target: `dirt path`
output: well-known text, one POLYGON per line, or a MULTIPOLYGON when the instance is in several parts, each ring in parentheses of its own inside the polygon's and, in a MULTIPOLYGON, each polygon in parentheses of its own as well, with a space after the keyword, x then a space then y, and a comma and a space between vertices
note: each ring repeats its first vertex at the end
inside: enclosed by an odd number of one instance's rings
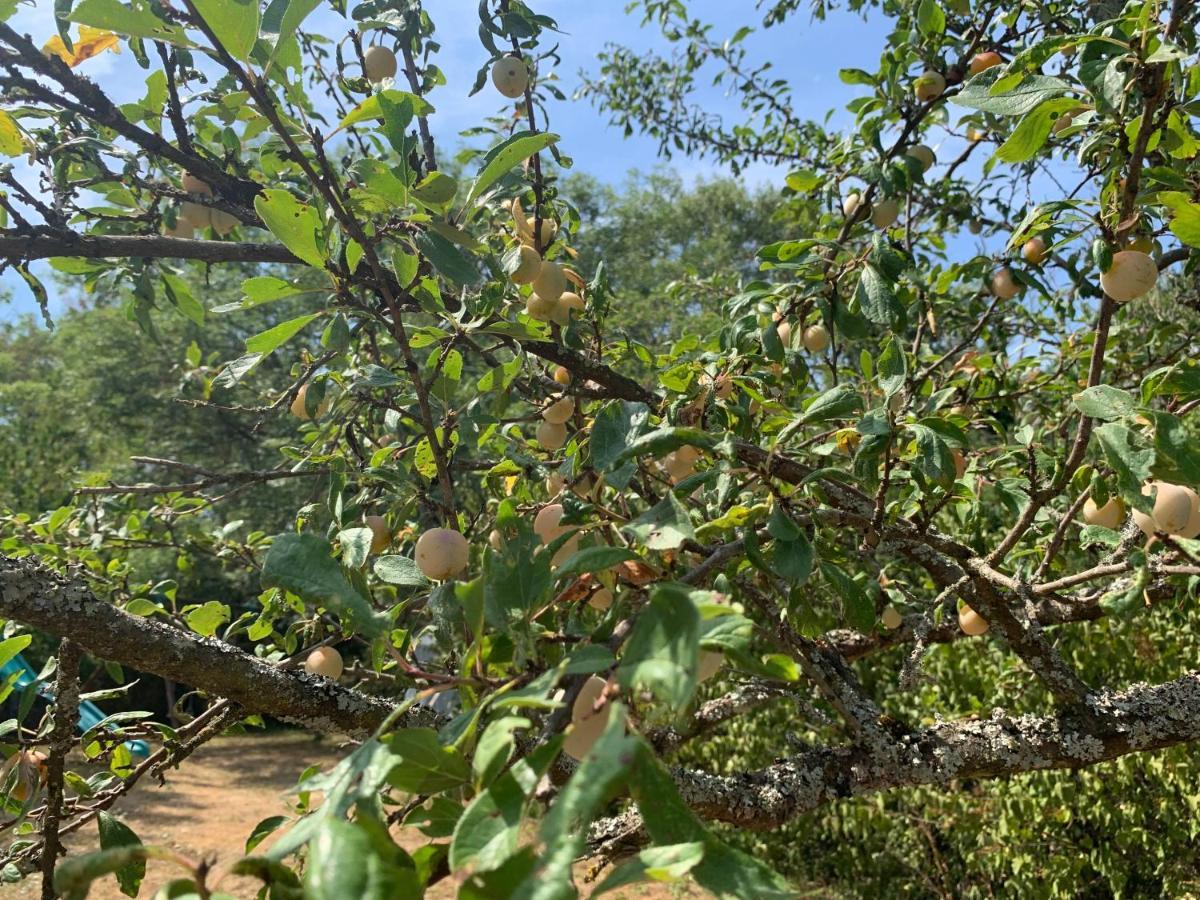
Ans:
MULTIPOLYGON (((290 798, 287 793, 308 765, 330 766, 339 758, 334 742, 297 731, 267 735, 247 735, 216 739, 200 749, 160 787, 145 782, 115 805, 114 812, 147 844, 167 847, 193 859, 215 854, 218 873, 244 854, 244 841, 258 823, 271 816, 288 814, 290 798)), ((636 886, 613 893, 614 900, 667 900, 674 897, 701 897, 700 893, 672 891, 670 887, 636 886)), ((167 862, 151 861, 139 896, 150 897, 159 886, 183 873, 167 862)), ((0 887, 2 900, 39 900, 41 879, 34 875, 20 884, 0 887)), ((218 888, 242 900, 251 900, 262 883, 254 880, 225 877, 218 888)), ((68 852, 81 852, 98 847, 95 826, 91 824, 67 839, 68 852)), ((122 900, 123 896, 112 876, 95 882, 88 900, 122 900)), ((429 898, 453 898, 458 887, 448 879, 429 898)), ((417 840, 400 842, 413 849, 425 841, 416 833, 417 840)))

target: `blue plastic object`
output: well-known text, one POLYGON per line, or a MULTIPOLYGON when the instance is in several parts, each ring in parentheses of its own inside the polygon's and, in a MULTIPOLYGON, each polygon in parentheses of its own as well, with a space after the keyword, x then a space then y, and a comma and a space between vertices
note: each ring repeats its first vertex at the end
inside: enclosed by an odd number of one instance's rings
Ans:
MULTIPOLYGON (((5 681, 15 673, 20 673, 15 686, 24 688, 35 681, 38 673, 18 654, 0 668, 0 681, 5 681)), ((80 705, 79 718, 79 730, 83 732, 95 726, 105 718, 105 714, 91 701, 82 701, 80 705)), ((141 740, 132 740, 125 742, 126 748, 134 755, 143 758, 149 757, 150 751, 148 744, 141 740)), ((52 693, 48 691, 49 685, 44 684, 39 687, 39 694, 48 701, 52 701, 52 693)))

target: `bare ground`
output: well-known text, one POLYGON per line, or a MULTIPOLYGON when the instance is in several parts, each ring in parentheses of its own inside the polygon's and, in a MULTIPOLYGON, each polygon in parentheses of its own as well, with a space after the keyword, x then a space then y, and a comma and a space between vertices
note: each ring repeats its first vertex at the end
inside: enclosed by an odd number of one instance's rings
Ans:
MULTIPOLYGON (((215 880, 226 868, 244 854, 245 839, 259 822, 269 817, 290 813, 288 790, 294 786, 300 773, 309 765, 331 766, 339 757, 335 742, 298 732, 218 738, 204 746, 169 777, 163 786, 145 782, 117 803, 113 811, 148 845, 167 847, 191 859, 215 857, 217 874, 208 883, 242 900, 253 899, 262 882, 231 877, 215 880)), ((701 897, 700 893, 677 886, 636 885, 609 895, 618 900, 665 900, 676 897, 701 897)), ((165 882, 184 873, 166 861, 150 861, 140 896, 148 897, 165 882)), ((40 877, 34 875, 19 884, 0 887, 2 900, 38 900, 41 895, 40 877)), ((94 824, 66 838, 68 852, 84 852, 99 846, 94 824)), ((112 876, 94 883, 89 900, 117 900, 124 897, 112 876)), ((449 878, 428 895, 432 898, 454 898, 458 885, 449 878)), ((401 844, 413 850, 427 841, 415 831, 396 835, 401 844)))

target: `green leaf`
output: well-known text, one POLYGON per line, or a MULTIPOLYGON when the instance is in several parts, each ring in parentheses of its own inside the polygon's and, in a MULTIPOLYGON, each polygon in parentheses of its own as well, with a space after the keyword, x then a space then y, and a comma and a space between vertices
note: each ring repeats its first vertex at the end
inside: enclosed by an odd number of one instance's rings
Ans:
POLYGON ((1151 411, 1150 415, 1154 423, 1154 446, 1155 454, 1154 475, 1167 481, 1187 485, 1200 485, 1200 448, 1195 436, 1178 416, 1159 411, 1151 411))
POLYGON ((997 66, 984 72, 973 78, 957 93, 948 98, 950 103, 999 115, 1010 116, 1024 116, 1046 101, 1067 92, 1071 88, 1067 82, 1051 76, 1033 75, 1026 77, 1015 87, 997 95, 991 94, 991 88, 998 78, 1002 67, 997 66))
POLYGON ((244 853, 249 854, 265 839, 291 820, 288 816, 279 815, 265 818, 257 824, 246 841, 244 853))
POLYGON ((370 638, 381 632, 384 624, 364 597, 358 593, 346 578, 341 567, 332 556, 332 548, 327 541, 313 534, 286 533, 276 536, 264 561, 261 579, 263 587, 280 587, 293 593, 310 602, 321 603, 370 638))
POLYGON ((618 463, 644 456, 659 458, 684 446, 690 446, 710 450, 715 449, 719 440, 713 435, 700 429, 685 427, 665 426, 630 440, 612 462, 618 463))
POLYGON ((705 848, 702 860, 690 870, 699 885, 716 897, 751 898, 755 900, 791 900, 797 894, 786 881, 766 865, 745 853, 731 848, 719 841, 684 803, 672 778, 644 741, 639 741, 630 779, 630 792, 642 816, 646 829, 654 843, 661 846, 701 842, 705 848))
POLYGON ((560 741, 555 740, 537 749, 529 757, 519 760, 495 780, 488 789, 478 794, 463 813, 454 831, 449 857, 450 868, 456 871, 471 863, 478 871, 496 869, 517 853, 521 826, 525 810, 539 781, 557 757, 560 741))
POLYGON ((416 246, 441 274, 456 285, 463 286, 475 284, 481 280, 481 275, 476 264, 452 243, 441 235, 431 231, 424 231, 416 236, 416 246))
POLYGON ((923 34, 932 35, 945 33, 946 19, 945 14, 940 5, 934 0, 921 0, 917 12, 917 22, 918 28, 923 34))
POLYGON ((1024 162, 1032 158, 1045 143, 1049 136, 1054 122, 1060 114, 1077 105, 1075 101, 1064 99, 1055 99, 1041 104, 1023 117, 1016 127, 994 154, 997 159, 1012 164, 1024 162))
POLYGON ((684 542, 696 538, 689 513, 672 491, 668 491, 665 498, 633 521, 624 526, 622 530, 630 534, 643 545, 652 550, 676 549, 684 542))
POLYGON ((353 824, 337 818, 327 817, 310 843, 304 893, 306 900, 392 900, 396 897, 419 897, 422 891, 410 859, 399 847, 379 839, 373 839, 364 822, 353 824))
POLYGON ((907 378, 907 358, 903 349, 894 335, 888 335, 885 339, 877 361, 878 379, 880 387, 886 397, 890 398, 903 389, 907 378))
POLYGON ((414 115, 423 116, 433 113, 433 108, 428 102, 413 94, 398 90, 390 89, 372 95, 366 98, 340 121, 337 130, 341 130, 355 124, 366 121, 381 119, 383 114, 379 98, 383 97, 395 104, 401 104, 406 101, 411 103, 414 115))
POLYGON ((355 527, 341 530, 336 537, 341 547, 341 557, 342 565, 352 570, 361 568, 367 560, 370 554, 370 548, 373 538, 372 528, 367 527, 355 527))
POLYGON ((434 172, 430 173, 411 190, 412 196, 425 205, 437 208, 445 207, 454 199, 458 185, 457 180, 442 172, 434 172))
MULTIPOLYGON (((140 847, 142 843, 135 833, 126 825, 108 812, 100 811, 98 819, 98 826, 100 846, 102 850, 124 847, 140 847)), ((144 857, 138 857, 114 872, 121 892, 130 897, 136 897, 145 874, 146 864, 144 857)))
POLYGON ((319 317, 322 313, 314 313, 297 317, 279 324, 246 340, 246 348, 249 353, 254 353, 263 356, 267 355, 289 340, 314 320, 319 317))
POLYGON ((67 17, 69 21, 107 30, 131 37, 155 40, 186 47, 193 46, 186 36, 182 28, 166 21, 155 14, 147 0, 132 0, 125 2, 118 0, 82 0, 67 17))
POLYGON ((1149 499, 1140 494, 1142 486, 1150 477, 1155 458, 1155 451, 1145 445, 1140 435, 1117 423, 1108 423, 1096 429, 1093 433, 1117 479, 1122 494, 1127 502, 1144 511, 1149 511, 1152 505, 1149 499))
POLYGON ((1189 196, 1181 192, 1165 192, 1158 195, 1158 200, 1171 209, 1173 214, 1169 228, 1183 244, 1194 247, 1200 247, 1200 203, 1193 202, 1189 196))
POLYGON ((209 601, 186 613, 185 619, 187 626, 197 633, 210 638, 215 634, 218 627, 231 619, 231 611, 229 606, 218 601, 209 601))
POLYGON ((572 555, 561 565, 555 571, 556 576, 575 575, 606 570, 624 561, 640 559, 635 553, 623 547, 605 546, 585 547, 572 555))
POLYGON ((85 900, 92 882, 107 875, 128 869, 141 861, 143 865, 147 858, 169 856, 167 852, 138 844, 114 847, 90 853, 69 856, 60 861, 54 872, 54 888, 63 900, 85 900))
POLYGON ((7 664, 14 658, 28 647, 32 641, 32 635, 27 634, 19 635, 0 641, 0 668, 7 664))
POLYGON ((648 689, 672 710, 682 710, 692 698, 696 685, 700 616, 687 588, 681 585, 658 585, 653 591, 649 602, 638 617, 623 651, 617 677, 622 687, 628 690, 648 689))
POLYGON ((874 265, 868 264, 863 268, 856 294, 861 310, 868 320, 878 325, 889 325, 905 312, 896 296, 891 282, 874 265))
POLYGON ((1130 417, 1136 412, 1137 404, 1135 398, 1126 391, 1107 385, 1096 385, 1076 394, 1072 399, 1073 405, 1085 415, 1107 421, 1130 417))
POLYGON ((373 567, 374 574, 384 582, 398 586, 419 587, 429 584, 428 579, 421 573, 414 560, 406 557, 395 555, 377 557, 373 567))
POLYGON ((298 258, 316 268, 325 268, 326 261, 320 216, 312 206, 300 202, 286 190, 268 189, 259 194, 255 200, 255 208, 269 230, 278 239, 298 258))
POLYGON ((467 782, 470 777, 470 770, 466 761, 457 749, 440 744, 435 730, 423 728, 400 729, 386 740, 387 748, 401 760, 390 772, 387 779, 389 784, 406 793, 419 794, 433 794, 454 789, 467 782))
POLYGON ((597 886, 591 896, 597 897, 607 892, 641 881, 668 883, 677 881, 693 869, 704 858, 705 842, 695 841, 671 845, 650 847, 643 850, 630 860, 615 867, 597 886))
POLYGON ((907 427, 914 434, 916 445, 916 454, 913 461, 915 469, 924 479, 943 488, 947 488, 952 485, 957 475, 954 460, 949 447, 943 435, 933 428, 925 424, 915 423, 907 427))
POLYGON ((821 574, 830 584, 841 599, 845 621, 851 627, 868 634, 874 628, 875 618, 873 598, 867 589, 834 563, 821 559, 819 566, 821 574))
POLYGON ((819 395, 809 404, 797 418, 797 424, 808 424, 845 418, 862 409, 862 397, 851 387, 843 384, 833 387, 819 395))
POLYGON ((180 313, 195 324, 202 326, 205 320, 205 309, 202 303, 196 298, 185 280, 169 272, 162 272, 162 278, 167 297, 176 307, 180 313))
POLYGON ((477 789, 485 787, 493 781, 507 763, 515 749, 515 732, 533 727, 531 720, 520 716, 505 716, 490 722, 478 740, 472 759, 472 768, 477 789))
POLYGON ((272 0, 263 16, 261 31, 272 47, 271 53, 266 68, 273 62, 291 40, 306 17, 320 5, 320 0, 272 0))
POLYGON ((258 37, 260 9, 258 0, 192 0, 195 9, 214 34, 215 38, 236 60, 249 61, 258 37))
POLYGON ((586 848, 587 829, 580 826, 596 819, 626 775, 629 760, 636 751, 637 739, 625 736, 625 709, 615 703, 603 733, 558 794, 542 823, 539 837, 544 850, 539 861, 539 869, 530 875, 520 895, 538 900, 574 900, 577 894, 572 885, 573 864, 586 848))
POLYGON ((491 149, 486 155, 465 200, 467 207, 493 184, 516 165, 559 140, 559 135, 547 132, 535 133, 526 131, 517 133, 491 149))

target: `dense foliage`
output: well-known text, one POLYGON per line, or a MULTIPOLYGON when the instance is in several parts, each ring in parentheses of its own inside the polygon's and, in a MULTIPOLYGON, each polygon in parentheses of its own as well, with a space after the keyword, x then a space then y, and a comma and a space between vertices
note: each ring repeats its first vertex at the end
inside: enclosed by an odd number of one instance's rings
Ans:
MULTIPOLYGON (((40 867, 48 887, 72 898, 110 872, 135 891, 145 859, 169 855, 182 871, 162 896, 221 896, 206 865, 142 844, 104 810, 142 777, 250 714, 351 733, 357 742, 335 770, 305 778, 299 815, 262 824, 236 867, 275 897, 413 896, 455 875, 464 897, 574 897, 585 857, 607 865, 600 888, 689 877, 716 896, 792 896, 788 880, 871 879, 916 893, 1190 890, 1190 874, 1160 848, 1188 848, 1200 701, 1193 637, 1200 558, 1196 272, 1200 242, 1195 4, 1013 6, 931 0, 882 6, 894 25, 876 71, 843 70, 856 127, 843 135, 794 116, 786 86, 743 50, 748 29, 720 40, 678 0, 635 3, 679 50, 670 60, 613 48, 582 90, 626 128, 648 131, 668 150, 787 165, 783 198, 747 201, 722 182, 638 218, 593 186, 566 177, 570 140, 545 121, 556 23, 517 0, 479 4, 480 88, 516 103, 475 131, 496 141, 453 176, 439 169, 430 120, 441 103, 435 21, 419 2, 322 6, 313 0, 185 0, 182 6, 86 0, 56 4, 60 33, 48 50, 0 23, 0 153, 28 157, 28 173, 6 168, 0 253, 40 292, 30 261, 46 257, 93 295, 118 295, 130 327, 187 346, 170 385, 159 367, 122 364, 120 329, 78 327, 84 354, 112 363, 101 383, 156 385, 131 395, 107 393, 38 367, 40 333, 8 334, 1 365, 30 382, 3 390, 4 416, 31 422, 38 448, 3 435, 2 453, 31 474, 0 538, 4 660, 29 644, 28 625, 61 637, 52 712, 5 723, 9 878, 40 867), (84 733, 82 750, 110 768, 87 779, 68 772, 81 652, 181 681, 210 696, 208 710, 180 729, 128 712, 84 733), (147 71, 145 98, 118 107, 85 75, 87 58, 120 42, 147 71), (127 445, 162 448, 127 465, 81 422, 46 420, 57 393, 97 394, 94 415, 128 426, 127 445), (1134 834, 1105 820, 1112 791, 1147 783, 1170 812, 1134 834), (692 100, 712 70, 744 101, 746 122, 715 120, 692 100), (101 850, 58 863, 59 835, 97 821, 101 850), (255 608, 211 596, 214 586, 258 583, 255 608), (756 832, 783 826, 800 836, 760 853, 756 832), (401 850, 388 826, 420 831, 420 850, 401 850), (720 227, 680 227, 716 205, 720 227), (150 759, 132 758, 128 738, 152 738, 150 759), (56 497, 68 471, 91 483, 56 497)), ((765 8, 764 29, 795 23, 795 3, 765 8)))

